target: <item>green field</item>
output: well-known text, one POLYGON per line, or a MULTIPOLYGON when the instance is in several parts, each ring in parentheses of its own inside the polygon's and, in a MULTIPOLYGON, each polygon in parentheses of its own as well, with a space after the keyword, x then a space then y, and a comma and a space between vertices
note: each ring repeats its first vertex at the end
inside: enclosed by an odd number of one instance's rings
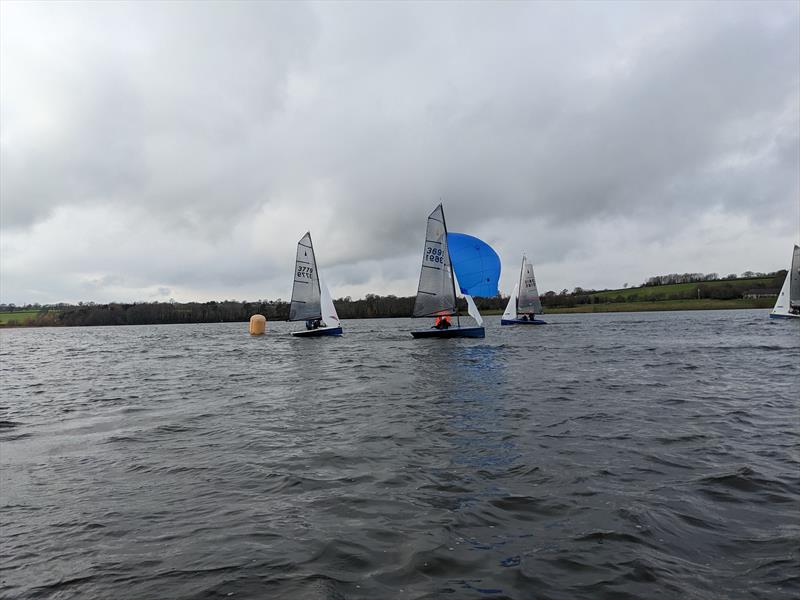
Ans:
POLYGON ((35 318, 39 314, 40 310, 19 310, 21 311, 5 312, 0 312, 0 325, 6 325, 11 321, 16 321, 16 324, 22 325, 29 319, 35 318))
POLYGON ((573 307, 552 308, 546 309, 546 313, 552 314, 569 313, 616 312, 659 311, 702 310, 772 308, 775 302, 775 298, 739 299, 722 300, 712 299, 699 299, 631 302, 592 304, 577 305, 573 307))
MULTIPOLYGON (((775 298, 762 298, 758 299, 732 299, 728 300, 702 299, 627 302, 577 305, 572 307, 559 307, 545 308, 544 314, 590 313, 656 311, 707 310, 736 309, 763 309, 772 308, 775 302, 775 298)), ((481 310, 482 315, 500 315, 504 311, 498 310, 481 310)))
POLYGON ((770 287, 773 281, 772 277, 760 278, 728 280, 717 280, 705 282, 693 283, 673 284, 657 286, 628 288, 598 292, 589 294, 590 297, 596 297, 600 299, 613 299, 619 296, 624 296, 627 300, 631 295, 637 298, 645 298, 654 294, 662 294, 666 296, 674 294, 683 294, 697 290, 699 285, 707 286, 710 290, 716 287, 723 287, 729 284, 739 284, 746 282, 754 288, 759 287, 770 287))

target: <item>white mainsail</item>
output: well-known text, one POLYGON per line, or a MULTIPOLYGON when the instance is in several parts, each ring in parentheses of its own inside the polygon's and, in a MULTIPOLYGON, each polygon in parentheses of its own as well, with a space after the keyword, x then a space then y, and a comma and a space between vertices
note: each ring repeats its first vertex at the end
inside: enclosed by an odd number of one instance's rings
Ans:
POLYGON ((310 233, 309 231, 298 241, 293 286, 289 317, 290 321, 317 319, 322 317, 320 300, 321 296, 319 278, 310 233))
POLYGON ((518 292, 516 312, 526 314, 542 312, 542 308, 536 282, 532 264, 528 261, 527 257, 523 255, 518 292))
POLYGON ((447 244, 447 229, 441 203, 428 217, 425 243, 418 289, 413 312, 413 317, 418 317, 456 314, 456 301, 454 279, 447 244))
POLYGON ((786 316, 791 317, 800 316, 800 313, 794 313, 791 311, 800 309, 800 246, 795 245, 793 251, 792 262, 789 270, 787 274, 777 300, 770 314, 778 316, 786 316))
POLYGON ((340 327, 340 321, 331 297, 330 292, 323 278, 320 281, 321 295, 320 299, 322 323, 324 327, 340 327))
POLYGON ((517 319, 517 299, 519 287, 519 284, 515 284, 514 289, 504 312, 502 316, 502 320, 513 320, 517 319))

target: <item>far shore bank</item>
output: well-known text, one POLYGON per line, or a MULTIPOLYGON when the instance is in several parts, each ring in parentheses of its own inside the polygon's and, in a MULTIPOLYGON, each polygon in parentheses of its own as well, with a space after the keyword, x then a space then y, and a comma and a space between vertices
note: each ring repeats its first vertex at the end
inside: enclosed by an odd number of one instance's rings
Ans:
MULTIPOLYGON (((587 313, 657 312, 662 311, 721 310, 752 309, 770 309, 774 303, 773 298, 757 298, 755 299, 729 299, 725 300, 709 299, 628 302, 583 304, 570 307, 545 307, 543 315, 587 313)), ((3 313, 0 317, 0 329, 43 327, 100 326, 109 326, 105 323, 85 324, 68 324, 52 322, 27 322, 22 320, 8 319, 11 315, 16 316, 20 313, 3 313)), ((367 317, 349 317, 344 320, 366 318, 397 318, 410 317, 410 315, 372 315, 367 317)), ((485 316, 495 316, 502 315, 504 311, 499 309, 482 309, 481 314, 485 316)), ((188 324, 184 321, 168 320, 140 324, 188 324)), ((246 323, 248 319, 230 319, 210 322, 233 322, 246 323)), ((460 316, 467 316, 466 311, 460 311, 460 316)), ((270 321, 283 321, 273 317, 270 321)), ((136 325, 128 323, 119 323, 119 325, 136 325)), ((19 312, 25 314, 24 310, 19 312)))
MULTIPOLYGON (((544 309, 544 314, 600 313, 621 312, 670 311, 703 310, 759 309, 771 309, 775 302, 775 298, 761 298, 759 299, 733 299, 727 300, 705 299, 665 301, 655 301, 585 304, 568 307, 553 307, 544 309)), ((485 315, 501 315, 504 311, 496 310, 480 311, 485 315)))

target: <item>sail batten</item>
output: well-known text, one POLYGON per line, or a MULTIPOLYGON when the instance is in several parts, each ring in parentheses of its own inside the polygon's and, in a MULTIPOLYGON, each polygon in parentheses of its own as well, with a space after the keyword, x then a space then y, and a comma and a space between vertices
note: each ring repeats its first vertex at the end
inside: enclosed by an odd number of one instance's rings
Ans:
POLYGON ((447 230, 441 203, 428 217, 427 225, 418 290, 414 305, 413 316, 418 317, 441 315, 452 315, 456 313, 456 304, 455 289, 447 242, 447 230))
POLYGON ((320 298, 320 288, 319 277, 310 234, 308 231, 298 243, 297 248, 294 276, 289 318, 290 321, 317 319, 322 317, 320 298))

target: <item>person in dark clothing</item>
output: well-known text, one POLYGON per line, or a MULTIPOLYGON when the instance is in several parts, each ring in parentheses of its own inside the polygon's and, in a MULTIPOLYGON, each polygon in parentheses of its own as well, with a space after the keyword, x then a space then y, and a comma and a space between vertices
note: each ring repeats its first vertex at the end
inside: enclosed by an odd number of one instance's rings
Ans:
POLYGON ((451 325, 449 318, 449 316, 438 316, 435 324, 433 327, 437 329, 442 330, 448 329, 451 325))

